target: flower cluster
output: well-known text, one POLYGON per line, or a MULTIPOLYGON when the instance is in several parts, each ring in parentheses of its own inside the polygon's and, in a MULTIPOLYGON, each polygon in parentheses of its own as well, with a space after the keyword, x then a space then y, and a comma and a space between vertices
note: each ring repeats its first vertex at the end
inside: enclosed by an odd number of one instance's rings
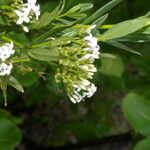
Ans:
POLYGON ((10 75, 8 74, 10 74, 13 67, 12 63, 7 64, 5 63, 6 59, 7 59, 16 52, 15 51, 14 49, 13 51, 13 43, 12 42, 10 43, 6 43, 0 47, 0 61, 1 59, 0 68, 0 76, 10 75))
POLYGON ((60 53, 60 58, 59 63, 60 67, 57 70, 57 74, 56 72, 55 78, 57 82, 63 82, 66 88, 67 93, 70 99, 73 103, 77 103, 84 99, 86 97, 90 97, 96 92, 97 88, 94 84, 89 81, 89 79, 92 79, 94 74, 97 70, 93 63, 94 63, 95 59, 99 59, 99 51, 100 47, 98 46, 98 42, 96 38, 94 37, 93 36, 91 32, 94 27, 95 29, 95 25, 87 29, 85 33, 85 36, 82 42, 84 43, 82 47, 78 42, 71 45, 70 46, 72 47, 62 47, 60 53))
MULTIPOLYGON (((21 4, 18 8, 18 10, 15 10, 16 15, 18 16, 18 20, 17 20, 16 24, 20 25, 24 23, 28 23, 31 22, 31 23, 35 21, 36 19, 37 21, 39 17, 41 12, 40 11, 40 5, 36 5, 36 0, 27 0, 27 3, 25 3, 21 4)), ((23 28, 25 32, 27 32, 30 30, 25 26, 23 24, 23 28)))

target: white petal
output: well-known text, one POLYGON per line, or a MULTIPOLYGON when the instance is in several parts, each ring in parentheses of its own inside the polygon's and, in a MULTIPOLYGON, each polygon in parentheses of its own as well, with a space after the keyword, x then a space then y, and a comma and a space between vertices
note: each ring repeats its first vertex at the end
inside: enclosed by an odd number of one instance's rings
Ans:
POLYGON ((22 24, 24 20, 22 20, 24 19, 20 17, 17 21, 16 24, 22 24))
POLYGON ((15 12, 19 18, 22 14, 22 12, 18 10, 15 10, 15 12))

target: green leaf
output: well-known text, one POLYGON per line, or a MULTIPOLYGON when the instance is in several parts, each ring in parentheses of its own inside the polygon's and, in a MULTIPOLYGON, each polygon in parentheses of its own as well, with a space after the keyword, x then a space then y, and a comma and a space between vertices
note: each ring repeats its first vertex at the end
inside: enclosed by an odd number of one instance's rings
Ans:
POLYGON ((113 0, 98 10, 92 15, 83 22, 85 24, 90 24, 91 23, 100 17, 104 14, 106 13, 111 9, 121 2, 123 0, 113 0))
POLYGON ((129 94, 128 94, 125 98, 123 102, 123 110, 126 117, 128 121, 129 121, 136 131, 140 133, 145 136, 150 137, 150 101, 146 100, 142 97, 136 94, 132 93, 131 93, 129 94))
POLYGON ((96 27, 98 27, 105 22, 105 21, 108 17, 108 14, 107 14, 103 16, 98 19, 91 24, 96 25, 96 27))
POLYGON ((139 55, 142 55, 140 53, 136 51, 125 45, 119 42, 115 41, 108 41, 110 42, 105 42, 107 43, 114 46, 118 48, 120 48, 129 52, 139 55))
POLYGON ((65 3, 65 1, 63 1, 65 0, 61 1, 59 5, 51 12, 45 12, 36 23, 30 26, 30 29, 38 29, 46 26, 50 24, 52 21, 56 19, 59 14, 63 11, 65 3))
MULTIPOLYGON (((101 52, 100 57, 106 58, 109 58, 116 59, 116 56, 112 54, 108 53, 102 53, 101 52)), ((100 58, 100 59, 101 59, 102 58, 100 58)))
POLYGON ((0 119, 0 149, 3 150, 14 150, 14 149, 21 140, 21 132, 17 126, 12 122, 8 120, 4 119, 0 119))
POLYGON ((80 9, 80 13, 83 12, 84 12, 91 9, 93 6, 93 4, 91 3, 83 3, 85 4, 81 4, 80 9))
POLYGON ((134 150, 150 150, 150 138, 147 138, 143 140, 138 143, 133 149, 134 150))
POLYGON ((146 35, 147 30, 145 33, 146 34, 144 34, 140 32, 135 33, 128 35, 124 37, 122 37, 118 39, 117 40, 117 41, 130 42, 141 43, 146 42, 150 42, 150 30, 148 35, 147 33, 146 35))
POLYGON ((104 33, 104 34, 99 37, 100 42, 101 41, 105 41, 109 40, 114 39, 125 36, 134 32, 148 25, 149 21, 149 18, 140 17, 140 18, 130 20, 119 23, 115 25, 104 33))
POLYGON ((100 72, 105 75, 120 77, 122 76, 124 69, 124 65, 122 60, 120 56, 116 55, 114 56, 116 57, 114 60, 114 57, 101 57, 101 65, 102 65, 100 69, 100 72))
POLYGON ((39 78, 39 76, 34 72, 30 72, 26 73, 22 75, 23 74, 18 74, 16 78, 18 78, 16 79, 20 81, 18 82, 20 82, 22 86, 27 87, 28 87, 36 83, 39 78))
POLYGON ((58 60, 59 52, 57 49, 52 49, 54 50, 43 48, 38 48, 34 49, 30 49, 28 52, 29 56, 33 58, 34 59, 36 59, 42 61, 49 61, 47 62, 52 61, 57 61, 58 60))
POLYGON ((8 84, 10 85, 22 93, 24 92, 24 90, 22 86, 17 79, 16 79, 12 76, 10 76, 9 79, 8 84))
POLYGON ((3 109, 0 109, 0 119, 6 119, 11 121, 15 123, 16 124, 21 124, 23 122, 23 118, 19 117, 13 116, 10 112, 3 109))
POLYGON ((92 8, 93 6, 93 4, 91 3, 87 3, 83 4, 79 4, 75 6, 69 10, 65 13, 65 16, 68 16, 70 14, 74 14, 76 12, 81 13, 86 11, 92 8))
POLYGON ((57 14, 53 14, 48 12, 45 12, 37 22, 30 27, 30 29, 37 29, 47 26, 49 24, 56 18, 57 14))
POLYGON ((150 26, 149 26, 143 30, 143 34, 150 34, 150 26))

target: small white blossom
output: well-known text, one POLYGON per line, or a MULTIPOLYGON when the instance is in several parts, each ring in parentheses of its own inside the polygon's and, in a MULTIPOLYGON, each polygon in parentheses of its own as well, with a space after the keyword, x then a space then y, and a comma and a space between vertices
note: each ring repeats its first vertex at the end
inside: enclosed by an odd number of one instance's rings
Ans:
POLYGON ((0 57, 1 61, 0 66, 0 76, 10 75, 8 74, 10 74, 13 67, 12 63, 7 64, 3 61, 7 61, 5 60, 7 59, 16 52, 15 51, 13 48, 13 46, 14 46, 12 42, 11 43, 7 43, 3 44, 0 48, 0 57))
POLYGON ((0 76, 10 75, 8 74, 10 74, 13 67, 11 63, 10 64, 2 63, 0 65, 0 76))
POLYGON ((1 61, 5 61, 5 60, 15 53, 15 51, 13 49, 13 43, 12 42, 10 43, 6 43, 2 46, 0 48, 0 57, 1 61))
POLYGON ((18 10, 15 10, 15 12, 19 18, 18 19, 16 23, 16 24, 20 24, 19 25, 23 23, 24 22, 29 23, 30 21, 30 20, 27 13, 26 12, 22 12, 18 10))
MULTIPOLYGON (((15 12, 18 17, 18 21, 17 19, 16 24, 20 24, 19 25, 26 23, 31 23, 36 19, 37 21, 41 13, 40 10, 40 5, 36 5, 36 0, 27 0, 27 3, 21 4, 20 8, 19 6, 17 11, 16 9, 15 12)), ((29 29, 25 26, 23 24, 23 29, 25 32, 29 32, 29 29)))

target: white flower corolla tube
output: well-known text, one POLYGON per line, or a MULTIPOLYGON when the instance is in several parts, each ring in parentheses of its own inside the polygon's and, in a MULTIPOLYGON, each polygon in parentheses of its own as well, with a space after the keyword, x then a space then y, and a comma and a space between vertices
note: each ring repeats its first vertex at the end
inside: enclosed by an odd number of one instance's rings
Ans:
POLYGON ((17 19, 16 24, 21 25, 23 26, 23 30, 26 32, 29 32, 29 29, 23 24, 26 23, 31 23, 38 19, 41 13, 40 9, 40 5, 36 5, 37 0, 27 0, 27 3, 24 3, 19 5, 17 10, 15 10, 15 14, 17 15, 17 19))
POLYGON ((7 63, 5 62, 9 57, 15 53, 15 50, 12 48, 14 47, 13 42, 9 43, 4 43, 0 48, 0 63, 1 61, 0 66, 0 76, 10 75, 8 74, 10 74, 13 67, 12 63, 7 63))
POLYGON ((93 79, 94 74, 97 70, 97 69, 94 64, 95 59, 99 59, 100 49, 97 38, 94 37, 91 32, 96 27, 95 25, 90 27, 85 31, 85 33, 83 39, 84 46, 80 46, 78 47, 76 43, 71 47, 67 47, 63 49, 60 53, 60 58, 59 62, 60 66, 57 70, 57 72, 55 76, 55 78, 57 82, 63 82, 66 89, 67 94, 72 102, 74 103, 78 103, 85 99, 86 97, 89 98, 96 92, 97 88, 93 83, 91 83, 90 79, 93 79))

